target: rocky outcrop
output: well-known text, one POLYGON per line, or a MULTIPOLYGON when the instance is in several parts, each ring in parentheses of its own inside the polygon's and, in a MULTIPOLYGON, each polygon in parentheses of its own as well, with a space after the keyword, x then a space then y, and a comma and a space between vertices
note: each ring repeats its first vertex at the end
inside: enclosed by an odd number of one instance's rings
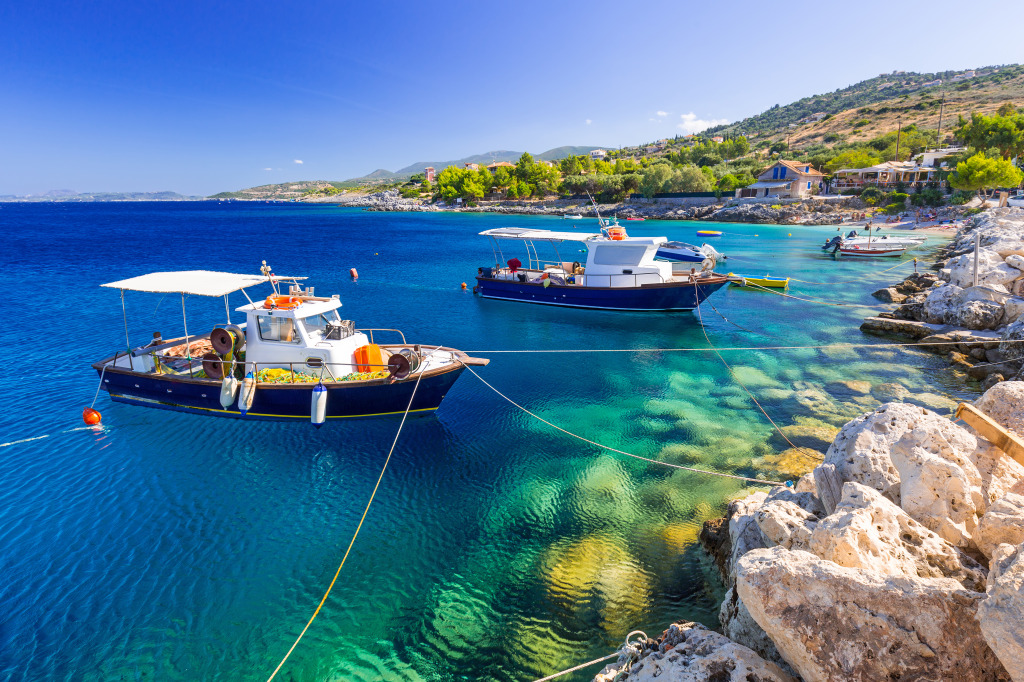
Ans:
POLYGON ((993 553, 988 583, 987 595, 978 608, 977 619, 984 637, 1015 682, 1024 682, 1024 630, 1021 626, 1024 621, 1024 545, 1001 544, 993 553))
POLYGON ((956 439, 956 427, 949 420, 921 407, 902 403, 887 403, 871 413, 858 417, 845 425, 826 452, 824 463, 834 465, 837 473, 843 482, 854 481, 875 489, 896 503, 900 502, 900 477, 890 455, 893 445, 912 429, 921 428, 956 439))
POLYGON ((998 546, 1002 544, 1019 545, 1024 543, 1024 494, 1010 492, 992 504, 980 519, 974 538, 977 547, 984 556, 991 558, 998 546))
POLYGON ((984 639, 975 618, 983 594, 966 590, 953 579, 885 575, 876 571, 843 567, 807 552, 775 548, 754 550, 740 558, 737 564, 737 587, 739 596, 791 666, 806 680, 960 679, 971 680, 1009 680, 1009 676, 984 639))
POLYGON ((619 660, 615 663, 607 666, 594 678, 594 682, 654 682, 795 682, 794 678, 775 665, 762 659, 753 651, 736 643, 698 623, 684 622, 671 625, 658 640, 650 640, 637 647, 623 647, 619 660))

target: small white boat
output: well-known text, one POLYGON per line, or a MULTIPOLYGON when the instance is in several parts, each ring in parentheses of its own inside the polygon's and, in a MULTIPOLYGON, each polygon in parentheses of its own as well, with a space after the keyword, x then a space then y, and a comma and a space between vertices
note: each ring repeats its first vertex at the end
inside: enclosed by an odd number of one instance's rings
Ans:
POLYGON ((564 219, 582 220, 582 218, 583 218, 581 214, 565 214, 561 217, 564 219))
POLYGON ((843 245, 839 247, 839 253, 844 256, 863 257, 901 257, 906 251, 908 247, 901 245, 880 245, 876 243, 866 244, 843 245))

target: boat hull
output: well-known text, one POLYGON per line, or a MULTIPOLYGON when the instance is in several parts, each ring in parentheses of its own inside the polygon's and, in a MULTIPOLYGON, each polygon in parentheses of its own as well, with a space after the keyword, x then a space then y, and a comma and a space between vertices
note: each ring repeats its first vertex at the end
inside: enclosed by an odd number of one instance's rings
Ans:
POLYGON ((905 253, 906 249, 902 248, 898 249, 876 249, 864 247, 860 248, 852 248, 848 249, 840 248, 839 251, 844 257, 900 257, 905 253))
POLYGON ((724 277, 716 278, 708 282, 654 284, 637 287, 589 287, 573 285, 550 285, 546 288, 540 283, 523 282, 477 277, 477 292, 484 298, 557 306, 630 311, 681 311, 692 310, 709 296, 727 283, 728 279, 724 277))
MULTIPOLYGON (((142 374, 108 366, 103 373, 105 361, 92 366, 102 375, 102 387, 114 402, 214 416, 252 420, 291 421, 311 419, 311 395, 314 384, 258 384, 252 406, 243 416, 237 407, 237 402, 226 409, 220 405, 220 382, 179 375, 142 374)), ((429 412, 437 409, 451 387, 464 370, 464 366, 457 363, 449 367, 437 369, 423 375, 417 388, 415 375, 399 382, 383 379, 369 381, 325 382, 327 393, 326 416, 327 420, 404 414, 415 387, 415 396, 409 413, 429 412)))

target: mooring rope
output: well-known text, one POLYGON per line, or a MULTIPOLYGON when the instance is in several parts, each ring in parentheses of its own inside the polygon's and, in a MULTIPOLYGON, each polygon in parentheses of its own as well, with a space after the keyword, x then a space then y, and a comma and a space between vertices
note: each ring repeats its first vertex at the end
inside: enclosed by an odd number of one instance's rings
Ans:
POLYGON ((562 676, 582 669, 603 661, 620 656, 617 650, 616 652, 600 658, 591 660, 587 662, 558 672, 536 680, 533 682, 547 682, 562 676))
POLYGON ((584 668, 594 664, 611 658, 620 656, 620 652, 625 648, 629 652, 623 669, 626 670, 639 658, 641 651, 641 644, 649 639, 645 632, 636 629, 627 634, 624 645, 620 650, 608 655, 558 672, 536 680, 533 682, 547 682, 567 674, 584 668), (634 635, 642 635, 643 639, 631 644, 629 638, 634 635))
POLYGON ((423 372, 421 371, 418 376, 408 403, 396 433, 392 444, 375 485, 369 498, 361 518, 330 584, 309 620, 280 662, 267 679, 267 682, 271 682, 283 666, 318 615, 332 590, 348 557, 361 529, 389 463, 416 394, 423 372))
POLYGON ((754 395, 738 377, 730 365, 714 346, 710 339, 704 324, 699 303, 695 308, 698 313, 698 317, 702 331, 710 348, 718 357, 730 374, 732 378, 747 394, 752 401, 785 441, 794 449, 808 453, 812 453, 816 457, 818 453, 807 448, 796 446, 770 416, 758 401, 754 395))
MULTIPOLYGON (((851 280, 827 282, 819 282, 803 280, 794 278, 790 278, 790 281, 815 285, 821 285, 825 286, 839 284, 863 283, 865 278, 862 278, 851 280)), ((919 261, 916 257, 911 260, 901 262, 891 267, 881 271, 873 272, 866 274, 883 274, 890 271, 909 264, 915 264, 919 261)))
POLYGON ((709 475, 722 477, 750 482, 758 484, 784 486, 784 482, 759 479, 695 468, 652 459, 602 444, 567 430, 555 424, 532 412, 509 397, 484 379, 469 366, 463 363, 464 367, 481 381, 485 385, 505 400, 531 417, 569 436, 599 448, 627 456, 639 460, 671 468, 709 475))
MULTIPOLYGON (((1024 343, 1024 339, 968 339, 956 341, 875 343, 841 343, 813 345, 728 347, 717 348, 716 351, 726 352, 733 351, 803 350, 831 350, 843 348, 896 348, 926 346, 942 346, 987 343, 1009 344, 1024 343)), ((705 353, 713 350, 706 347, 675 347, 669 348, 579 349, 502 349, 470 350, 462 351, 468 354, 578 353, 605 353, 698 352, 705 353)), ((944 332, 936 331, 936 334, 944 332)))

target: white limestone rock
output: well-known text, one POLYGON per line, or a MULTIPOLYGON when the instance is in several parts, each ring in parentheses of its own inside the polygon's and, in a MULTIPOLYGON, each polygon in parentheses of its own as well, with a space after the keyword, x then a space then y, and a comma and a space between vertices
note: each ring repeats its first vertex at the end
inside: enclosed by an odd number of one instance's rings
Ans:
POLYGON ((852 482, 843 485, 843 498, 834 513, 816 523, 811 532, 809 551, 819 557, 849 568, 863 568, 887 575, 902 575, 926 578, 952 578, 968 589, 983 592, 986 574, 982 566, 912 518, 905 512, 875 490, 852 482))
POLYGON ((987 597, 979 605, 977 616, 981 631, 987 643, 995 653, 1015 682, 1024 682, 1024 594, 1024 546, 1004 544, 998 546, 993 553, 988 581, 987 597))
POLYGON ((1002 304, 991 301, 974 300, 965 302, 957 307, 954 324, 969 329, 979 330, 996 329, 1002 323, 1004 312, 1002 304))
POLYGON ((805 681, 828 681, 910 679, 989 681, 1010 679, 1006 671, 987 644, 974 617, 983 594, 967 591, 955 579, 887 576, 868 570, 842 567, 806 552, 774 548, 753 550, 738 560, 736 569, 738 594, 755 621, 766 631, 783 657, 805 681))
POLYGON ((960 286, 952 283, 934 287, 929 290, 923 305, 924 321, 933 324, 951 324, 953 319, 955 319, 963 290, 960 286))
POLYGON ((1017 296, 1007 297, 1007 299, 1004 303, 1004 315, 1003 320, 1005 324, 1010 324, 1019 319, 1024 312, 1024 298, 1017 296))
POLYGON ((760 491, 739 500, 735 500, 730 503, 728 515, 729 523, 728 527, 731 546, 730 560, 728 567, 729 578, 733 576, 735 563, 738 558, 750 550, 767 546, 757 523, 756 512, 767 497, 767 493, 760 491))
POLYGON ((794 678, 774 664, 764 660, 750 649, 738 644, 698 623, 674 623, 664 633, 656 649, 646 649, 638 661, 631 666, 627 675, 618 676, 627 663, 625 655, 620 655, 619 661, 606 667, 594 678, 594 682, 611 682, 616 679, 625 682, 696 682, 797 682, 794 678))
POLYGON ((719 611, 719 619, 722 633, 734 642, 750 649, 766 660, 788 668, 772 641, 760 626, 756 623, 743 603, 739 599, 734 585, 726 593, 719 611))
POLYGON ((1024 256, 1017 254, 1008 254, 1005 258, 1005 263, 1019 270, 1024 271, 1024 256))
POLYGON ((892 448, 891 457, 900 477, 900 506, 915 519, 947 541, 959 547, 967 547, 985 506, 981 475, 969 456, 977 449, 977 439, 965 429, 948 422, 949 426, 943 434, 923 425, 906 433, 892 448))
POLYGON ((897 504, 900 504, 900 476, 890 457, 891 447, 907 432, 919 427, 955 438, 955 431, 962 430, 947 419, 918 406, 900 403, 886 403, 873 412, 860 416, 845 424, 826 453, 824 464, 834 464, 837 473, 842 481, 855 481, 877 490, 897 504))
POLYGON ((1001 334, 1001 339, 999 348, 1008 358, 1015 359, 1024 358, 1024 318, 1018 317, 1015 321, 1009 324, 1001 334))
MULTIPOLYGON (((989 285, 996 284, 1006 286, 1013 282, 1022 272, 1004 262, 1003 256, 991 247, 984 247, 979 250, 978 257, 978 272, 977 285, 989 285)), ((974 252, 969 252, 951 259, 947 262, 946 266, 950 271, 950 282, 960 287, 969 287, 974 285, 974 277, 975 259, 974 252)), ((1024 249, 1024 241, 1017 246, 1024 249)))
POLYGON ((818 522, 819 517, 803 509, 794 502, 782 500, 773 500, 762 505, 756 512, 756 519, 763 538, 774 545, 780 545, 787 549, 808 549, 812 533, 818 522))
POLYGON ((1024 543, 1024 494, 1009 492, 992 504, 981 518, 974 538, 975 544, 984 555, 991 558, 996 548, 1002 544, 1018 545, 1024 543))
POLYGON ((1005 428, 1013 432, 1019 437, 1024 438, 1024 381, 1004 381, 992 387, 973 403, 976 408, 983 412, 1005 428))

